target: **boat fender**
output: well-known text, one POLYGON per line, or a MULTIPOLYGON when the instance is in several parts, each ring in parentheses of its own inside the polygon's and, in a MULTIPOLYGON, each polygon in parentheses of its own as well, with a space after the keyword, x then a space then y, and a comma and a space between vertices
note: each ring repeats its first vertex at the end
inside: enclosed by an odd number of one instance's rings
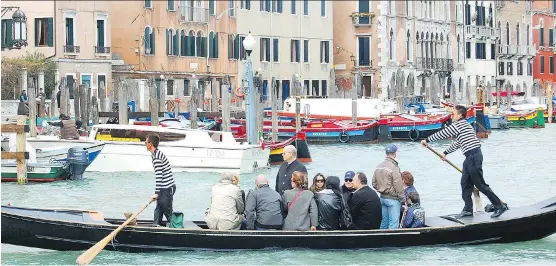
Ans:
POLYGON ((415 141, 419 139, 420 135, 420 132, 415 128, 414 128, 410 130, 408 136, 411 141, 415 141))
POLYGON ((520 116, 518 119, 518 123, 521 125, 525 125, 526 123, 526 118, 524 116, 520 116))
POLYGON ((245 94, 245 93, 241 87, 237 87, 234 92, 236 93, 234 94, 238 97, 243 98, 245 94))
POLYGON ((342 132, 339 137, 339 141, 342 143, 347 143, 349 141, 350 137, 346 132, 342 132))

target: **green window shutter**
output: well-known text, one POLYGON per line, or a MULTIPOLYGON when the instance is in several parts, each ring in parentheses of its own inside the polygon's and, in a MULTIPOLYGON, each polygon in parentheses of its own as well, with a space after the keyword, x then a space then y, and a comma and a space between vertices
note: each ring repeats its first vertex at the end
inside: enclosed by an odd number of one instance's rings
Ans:
POLYGON ((209 34, 209 38, 208 40, 209 44, 209 48, 208 55, 209 53, 209 58, 213 58, 214 41, 213 38, 214 33, 212 32, 210 32, 209 34))
POLYGON ((202 57, 207 57, 207 37, 202 37, 201 42, 201 53, 202 57))
POLYGON ((191 46, 190 36, 185 36, 185 56, 190 56, 191 46))
POLYGON ((39 43, 39 38, 40 38, 38 34, 39 34, 39 19, 35 19, 35 35, 34 33, 35 41, 35 47, 38 47, 39 43))
POLYGON ((231 59, 233 58, 233 40, 232 35, 228 35, 228 58, 231 59))
MULTIPOLYGON (((47 43, 48 47, 53 47, 53 28, 54 30, 53 18, 47 18, 47 43)), ((101 36, 104 37, 104 33, 103 31, 101 36)))
POLYGON ((6 44, 5 44, 8 48, 13 46, 13 38, 12 34, 13 28, 13 21, 11 20, 5 20, 5 24, 4 25, 6 28, 6 44))
POLYGON ((166 29, 166 54, 169 55, 170 55, 170 40, 169 36, 170 34, 170 30, 168 29, 166 29))
POLYGON ((189 40, 190 46, 189 56, 195 56, 196 52, 195 47, 196 47, 195 43, 196 44, 195 36, 189 36, 189 40))
POLYGON ((219 42, 218 33, 215 33, 214 38, 214 58, 218 58, 219 56, 218 48, 219 44, 219 42))
MULTIPOLYGON (((144 45, 145 49, 146 49, 146 48, 150 46, 150 41, 149 28, 145 27, 144 32, 144 43, 145 41, 144 45)), ((145 50, 145 54, 147 54, 146 51, 147 50, 145 50)))
POLYGON ((234 42, 234 57, 235 59, 239 59, 240 49, 240 36, 238 35, 236 35, 234 42))
POLYGON ((174 52, 173 54, 177 56, 178 54, 179 56, 178 52, 179 44, 178 34, 176 31, 176 33, 173 38, 174 38, 174 52))

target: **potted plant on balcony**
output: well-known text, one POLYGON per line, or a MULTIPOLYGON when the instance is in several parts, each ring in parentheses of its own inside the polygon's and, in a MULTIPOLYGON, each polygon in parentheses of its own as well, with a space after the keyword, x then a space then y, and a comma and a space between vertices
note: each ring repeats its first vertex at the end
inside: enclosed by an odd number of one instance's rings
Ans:
POLYGON ((349 16, 351 17, 354 24, 362 24, 360 23, 360 19, 361 17, 365 18, 369 18, 369 21, 368 23, 362 23, 365 24, 371 24, 371 20, 370 19, 374 17, 376 15, 372 12, 354 12, 349 16))

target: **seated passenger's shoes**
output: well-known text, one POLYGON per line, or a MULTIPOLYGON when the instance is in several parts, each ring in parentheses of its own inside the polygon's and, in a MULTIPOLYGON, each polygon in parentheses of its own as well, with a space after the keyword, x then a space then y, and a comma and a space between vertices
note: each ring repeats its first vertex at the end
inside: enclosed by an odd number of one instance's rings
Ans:
POLYGON ((462 211, 461 213, 455 216, 456 218, 471 217, 473 216, 473 213, 468 211, 462 211))
POLYGON ((502 205, 502 208, 496 210, 491 216, 491 218, 496 218, 498 217, 507 210, 508 210, 508 206, 507 208, 506 205, 502 205))

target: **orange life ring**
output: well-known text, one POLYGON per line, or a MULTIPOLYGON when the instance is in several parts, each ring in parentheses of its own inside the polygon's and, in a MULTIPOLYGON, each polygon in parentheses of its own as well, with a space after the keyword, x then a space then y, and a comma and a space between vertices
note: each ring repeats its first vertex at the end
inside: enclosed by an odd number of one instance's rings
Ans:
POLYGON ((234 92, 235 92, 235 94, 236 96, 241 98, 244 97, 245 93, 242 89, 241 87, 237 87, 234 92))

